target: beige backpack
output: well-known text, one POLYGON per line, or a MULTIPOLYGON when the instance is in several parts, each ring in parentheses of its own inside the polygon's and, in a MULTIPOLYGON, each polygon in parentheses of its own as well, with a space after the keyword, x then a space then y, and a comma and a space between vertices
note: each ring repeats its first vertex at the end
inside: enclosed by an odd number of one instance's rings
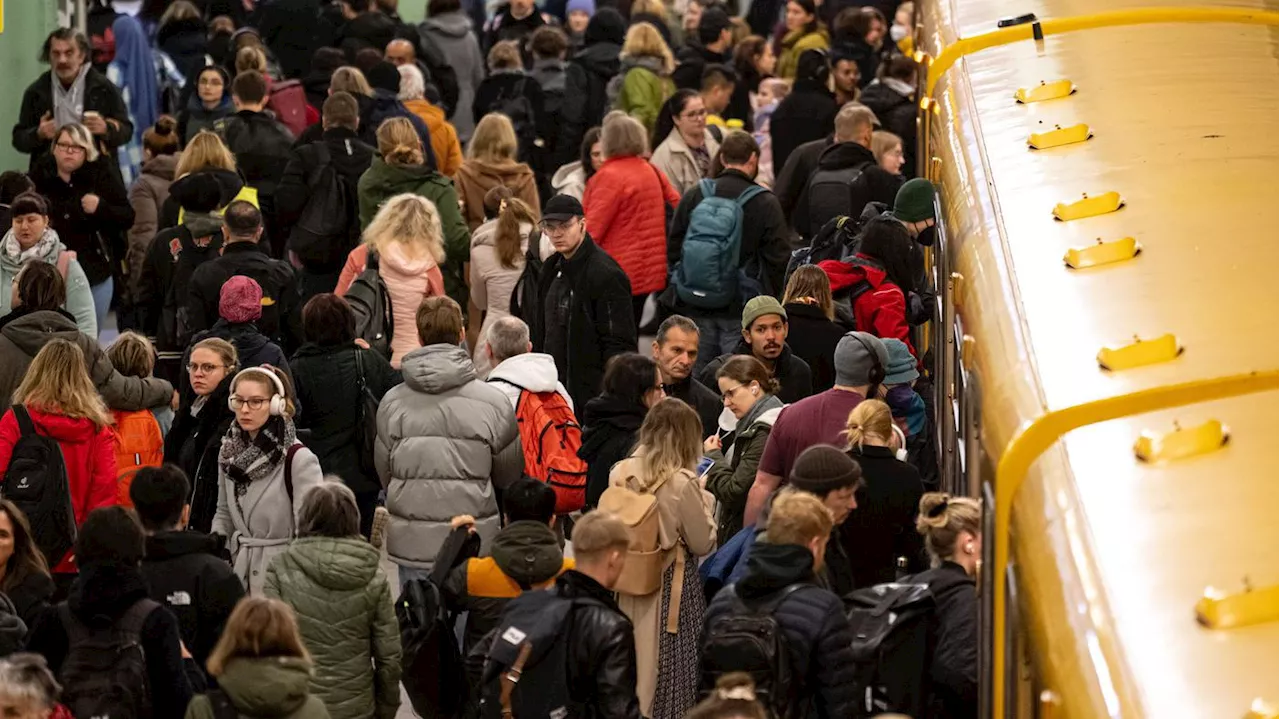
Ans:
POLYGON ((637 475, 640 468, 640 459, 633 457, 620 462, 612 468, 609 487, 603 492, 598 503, 598 509, 612 513, 626 525, 630 539, 626 564, 614 591, 624 595, 641 596, 652 594, 660 589, 668 553, 662 550, 660 540, 660 518, 655 493, 669 478, 661 479, 651 486, 645 487, 637 475), (614 478, 623 477, 620 486, 614 483, 614 478))

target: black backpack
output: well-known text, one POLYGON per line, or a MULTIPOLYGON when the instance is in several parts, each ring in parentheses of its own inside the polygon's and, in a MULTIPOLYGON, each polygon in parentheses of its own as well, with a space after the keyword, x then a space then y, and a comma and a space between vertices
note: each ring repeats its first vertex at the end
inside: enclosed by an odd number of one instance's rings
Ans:
MULTIPOLYGON (((539 252, 542 237, 537 230, 530 234, 523 268, 510 297, 508 311, 514 316, 524 321, 530 328, 531 338, 536 337, 540 338, 542 321, 539 297, 540 289, 539 285, 543 264, 539 252)), ((540 341, 534 340, 535 350, 541 346, 540 341)))
POLYGON ((199 245, 186 224, 178 225, 176 238, 179 249, 172 272, 157 333, 157 348, 162 351, 184 349, 189 345, 191 335, 208 327, 192 327, 188 314, 187 299, 190 288, 190 281, 197 268, 205 262, 219 257, 223 242, 220 229, 211 233, 209 243, 204 246, 199 245))
POLYGON ((25 407, 18 403, 11 408, 22 434, 13 448, 11 457, 0 492, 0 496, 14 503, 28 519, 35 542, 51 566, 58 564, 76 542, 77 530, 64 458, 57 440, 38 433, 25 407))
POLYGON ((733 672, 746 672, 753 677, 757 697, 775 719, 798 719, 804 716, 799 700, 803 678, 794 674, 787 639, 783 630, 773 615, 782 602, 796 592, 810 585, 797 583, 787 586, 765 600, 747 605, 737 593, 736 586, 731 584, 720 591, 729 595, 733 606, 729 613, 716 618, 707 626, 701 650, 700 693, 704 697, 714 690, 718 677, 733 672))
POLYGON ((332 163, 329 149, 322 141, 314 144, 317 155, 317 165, 307 179, 308 199, 288 239, 288 246, 304 265, 332 265, 341 261, 354 246, 359 230, 355 188, 340 174, 332 163))
POLYGON ((441 591, 432 580, 417 579, 407 583, 396 604, 395 612, 399 624, 402 648, 402 681, 415 713, 425 719, 451 719, 462 716, 467 709, 468 682, 462 658, 453 630, 455 617, 447 612, 441 591))
POLYGON ((818 263, 827 260, 837 260, 841 259, 854 251, 861 225, 857 218, 843 215, 831 219, 812 237, 807 245, 792 251, 785 273, 784 286, 788 283, 792 275, 800 266, 818 263))
POLYGON ((377 254, 371 251, 368 253, 365 269, 354 279, 344 296, 356 317, 356 336, 365 340, 371 348, 389 359, 392 355, 391 346, 394 330, 391 299, 385 284, 379 273, 379 263, 377 254))
POLYGON ((480 714, 483 719, 500 719, 511 716, 517 719, 543 719, 547 717, 580 717, 589 713, 570 693, 567 668, 569 635, 567 625, 572 619, 575 608, 588 605, 605 606, 591 599, 563 597, 554 589, 527 591, 509 602, 495 631, 483 673, 480 714))
POLYGON ((490 111, 504 114, 511 120, 519 145, 519 155, 522 161, 528 160, 537 140, 537 117, 531 102, 524 92, 527 83, 533 81, 528 76, 522 76, 518 82, 502 89, 490 111))
POLYGON ((69 641, 68 652, 57 677, 63 686, 62 701, 77 719, 150 719, 152 712, 146 658, 141 643, 142 628, 148 616, 161 605, 150 599, 140 599, 112 625, 103 627, 87 627, 72 614, 65 602, 58 608, 69 641))
POLYGON ((853 183, 857 181, 868 168, 874 166, 874 162, 865 162, 854 166, 835 169, 816 169, 807 182, 809 228, 821 228, 834 218, 847 215, 858 216, 864 208, 855 206, 853 183))
POLYGON ((844 598, 845 608, 854 637, 853 648, 857 689, 860 703, 868 716, 884 713, 898 713, 910 716, 923 716, 928 701, 930 661, 932 655, 935 602, 927 584, 887 583, 853 591, 844 598))

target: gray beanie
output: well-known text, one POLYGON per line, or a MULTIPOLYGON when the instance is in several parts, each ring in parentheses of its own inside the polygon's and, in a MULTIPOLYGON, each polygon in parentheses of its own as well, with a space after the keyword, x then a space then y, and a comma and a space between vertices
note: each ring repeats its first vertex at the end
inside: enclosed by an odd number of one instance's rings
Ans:
POLYGON ((868 333, 862 332, 849 332, 842 337, 834 351, 835 384, 850 387, 857 387, 871 384, 871 376, 878 359, 881 370, 886 370, 889 363, 888 351, 880 339, 868 333))

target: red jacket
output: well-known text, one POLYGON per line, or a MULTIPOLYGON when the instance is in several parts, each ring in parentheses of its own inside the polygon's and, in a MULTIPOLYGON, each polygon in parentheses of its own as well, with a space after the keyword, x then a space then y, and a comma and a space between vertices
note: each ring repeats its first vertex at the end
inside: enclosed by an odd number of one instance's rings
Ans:
MULTIPOLYGON (((39 434, 55 438, 60 446, 67 472, 71 499, 77 527, 81 526, 89 513, 94 509, 115 505, 117 501, 116 478, 116 464, 113 430, 109 427, 97 429, 90 420, 82 418, 76 419, 57 414, 45 413, 29 406, 28 411, 39 434)), ((0 419, 0 477, 7 471, 13 450, 20 437, 20 430, 11 408, 0 419)), ((77 571, 71 551, 63 558, 47 558, 56 573, 73 573, 77 571)))
POLYGON ((830 260, 821 261, 818 265, 830 279, 832 294, 837 295, 865 278, 871 288, 859 296, 852 309, 857 330, 867 332, 881 339, 894 338, 901 340, 916 357, 916 352, 910 340, 910 327, 907 321, 905 297, 901 289, 887 278, 885 270, 874 264, 874 260, 860 254, 855 257, 867 264, 830 260))
POLYGON ((680 197, 663 173, 641 157, 632 156, 608 159, 588 182, 583 199, 588 232, 598 246, 612 256, 629 278, 633 295, 644 295, 664 289, 667 283, 666 246, 667 206, 673 208, 679 203, 680 197))

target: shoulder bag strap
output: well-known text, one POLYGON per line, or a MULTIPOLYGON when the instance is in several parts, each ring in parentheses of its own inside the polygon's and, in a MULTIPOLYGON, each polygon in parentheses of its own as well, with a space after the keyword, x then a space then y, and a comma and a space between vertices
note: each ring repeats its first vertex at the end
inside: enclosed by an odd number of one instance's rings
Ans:
POLYGON ((290 514, 293 515, 294 492, 294 487, 292 473, 292 462, 297 451, 303 447, 302 443, 296 442, 286 450, 284 474, 285 489, 290 503, 290 514))
POLYGON ((13 404, 12 410, 19 427, 22 436, 34 436, 38 434, 35 429, 34 425, 28 412, 25 406, 21 404, 13 404))
POLYGON ((356 346, 355 351, 355 359, 358 377, 358 387, 362 392, 367 389, 367 382, 363 364, 362 354, 363 352, 362 348, 356 346))
POLYGON ((500 694, 501 716, 505 719, 512 719, 514 715, 512 704, 512 696, 516 686, 520 680, 524 666, 530 657, 532 650, 532 644, 526 640, 522 645, 515 661, 507 672, 503 672, 500 679, 501 683, 500 694))

